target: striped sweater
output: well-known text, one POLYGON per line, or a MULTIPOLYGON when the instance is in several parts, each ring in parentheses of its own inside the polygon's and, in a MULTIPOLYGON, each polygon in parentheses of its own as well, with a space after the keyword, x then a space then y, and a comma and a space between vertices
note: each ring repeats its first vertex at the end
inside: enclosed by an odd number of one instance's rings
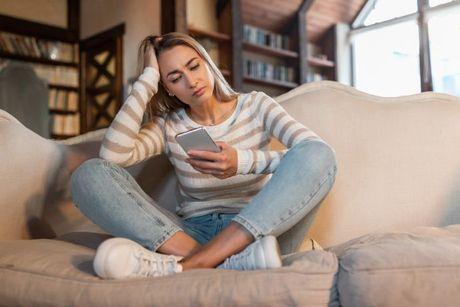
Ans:
POLYGON ((315 133, 295 120, 273 99, 262 92, 254 91, 238 95, 236 108, 232 115, 219 124, 204 127, 215 141, 224 141, 236 149, 238 161, 237 175, 224 179, 219 179, 211 175, 199 172, 186 162, 187 154, 175 140, 175 134, 200 126, 190 118, 183 108, 176 110, 143 124, 142 120, 148 102, 157 91, 160 74, 154 67, 146 67, 108 129, 104 137, 99 153, 100 157, 124 167, 138 163, 158 154, 165 153, 173 166, 178 179, 178 187, 183 200, 176 209, 178 215, 185 218, 215 212, 237 213, 258 193, 271 177, 284 154, 293 146, 303 140, 312 138, 322 140, 315 133), (287 149, 278 151, 271 151, 267 148, 272 136, 284 144, 287 149))

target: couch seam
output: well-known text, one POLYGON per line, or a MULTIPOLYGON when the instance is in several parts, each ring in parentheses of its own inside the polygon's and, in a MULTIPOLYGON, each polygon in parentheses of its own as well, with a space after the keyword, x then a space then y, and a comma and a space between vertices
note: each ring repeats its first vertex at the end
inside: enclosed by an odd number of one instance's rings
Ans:
MULTIPOLYGON (((180 273, 169 276, 165 276, 158 279, 156 278, 152 279, 153 278, 125 279, 121 280, 111 279, 105 279, 99 278, 99 280, 87 280, 89 281, 76 280, 71 278, 51 276, 35 272, 31 272, 24 270, 14 269, 6 267, 2 267, 0 264, 0 271, 10 271, 15 273, 26 274, 31 274, 40 277, 52 280, 61 281, 66 281, 74 283, 85 283, 105 284, 109 283, 114 284, 122 284, 128 282, 129 284, 136 283, 140 283, 148 281, 152 282, 155 279, 157 279, 156 283, 157 282, 161 282, 161 279, 168 278, 169 279, 177 278, 178 274, 183 274, 185 273, 180 273)), ((319 273, 310 274, 306 272, 290 271, 283 272, 278 269, 270 270, 270 274, 293 274, 308 275, 310 276, 315 275, 320 275, 318 276, 337 274, 333 272, 319 273)), ((267 274, 267 270, 259 270, 262 272, 252 271, 245 271, 244 273, 240 271, 231 272, 233 275, 242 273, 246 275, 252 275, 254 276, 267 274)), ((180 278, 184 280, 192 279, 196 281, 197 277, 196 275, 188 277, 189 276, 181 276, 180 278)), ((207 270, 213 270, 228 271, 230 270, 212 269, 204 269, 207 270)), ((338 270, 334 271, 337 272, 338 270)))
POLYGON ((384 271, 410 271, 416 269, 426 269, 430 270, 435 269, 446 269, 459 268, 460 270, 460 264, 451 265, 437 266, 418 266, 407 268, 388 268, 366 269, 350 269, 344 268, 340 261, 339 262, 341 270, 345 271, 351 274, 355 273, 356 272, 364 272, 366 273, 371 272, 384 273, 384 271))

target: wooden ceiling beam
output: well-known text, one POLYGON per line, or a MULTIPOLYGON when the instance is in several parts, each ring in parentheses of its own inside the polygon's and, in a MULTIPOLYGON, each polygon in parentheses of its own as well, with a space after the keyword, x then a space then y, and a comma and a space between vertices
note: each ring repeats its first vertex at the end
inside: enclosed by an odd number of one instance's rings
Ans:
POLYGON ((304 13, 306 14, 311 7, 315 1, 313 0, 304 0, 300 7, 298 11, 300 12, 298 13, 304 13))

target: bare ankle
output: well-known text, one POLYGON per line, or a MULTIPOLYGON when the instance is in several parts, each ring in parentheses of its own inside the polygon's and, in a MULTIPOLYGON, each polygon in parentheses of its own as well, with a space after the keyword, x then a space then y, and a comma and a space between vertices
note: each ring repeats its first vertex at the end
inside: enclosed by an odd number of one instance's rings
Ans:
POLYGON ((209 268, 214 268, 215 266, 209 263, 205 258, 201 257, 196 257, 190 256, 192 257, 187 257, 183 259, 179 262, 182 266, 183 271, 192 270, 190 269, 209 268))
POLYGON ((165 254, 169 254, 178 256, 187 257, 195 253, 201 249, 201 245, 191 237, 182 231, 178 231, 169 239, 165 242, 158 248, 158 252, 165 254))

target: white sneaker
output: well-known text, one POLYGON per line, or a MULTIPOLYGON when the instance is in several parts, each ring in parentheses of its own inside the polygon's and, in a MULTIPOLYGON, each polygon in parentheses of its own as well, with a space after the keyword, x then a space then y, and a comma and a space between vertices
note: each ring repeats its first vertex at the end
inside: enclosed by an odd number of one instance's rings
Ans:
POLYGON ((97 249, 95 258, 93 262, 93 267, 98 276, 107 279, 117 279, 147 277, 156 277, 170 275, 175 273, 182 272, 182 266, 178 263, 183 257, 171 255, 165 255, 153 252, 145 248, 139 244, 131 240, 124 238, 112 238, 103 242, 97 249))
POLYGON ((245 248, 243 251, 228 258, 216 268, 222 269, 245 270, 270 269, 282 267, 279 245, 275 236, 266 236, 258 240, 257 240, 245 248))

